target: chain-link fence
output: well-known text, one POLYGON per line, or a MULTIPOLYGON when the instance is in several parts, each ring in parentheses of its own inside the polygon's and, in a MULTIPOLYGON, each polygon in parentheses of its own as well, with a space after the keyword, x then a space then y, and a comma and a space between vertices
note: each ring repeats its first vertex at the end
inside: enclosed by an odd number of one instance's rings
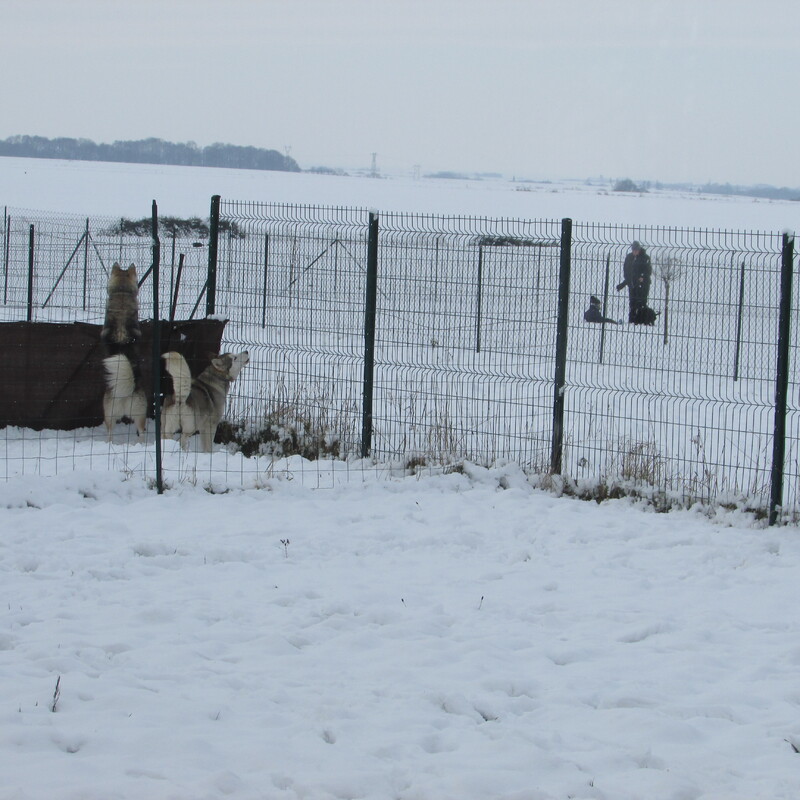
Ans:
MULTIPOLYGON (((563 222, 370 213, 364 209, 292 206, 224 201, 212 206, 209 238, 161 229, 161 317, 174 308, 176 320, 212 313, 227 320, 223 348, 250 351, 250 363, 230 389, 225 434, 263 475, 274 469, 275 460, 296 454, 351 463, 367 453, 373 462, 403 469, 512 460, 535 474, 560 473, 576 491, 599 496, 617 491, 642 491, 664 500, 745 503, 765 510, 778 496, 787 510, 797 510, 798 409, 796 380, 787 372, 782 495, 775 493, 776 398, 781 336, 789 335, 791 357, 796 353, 797 301, 790 295, 786 320, 779 316, 786 285, 784 236, 775 234, 570 223, 567 239, 563 222), (647 305, 657 313, 653 325, 630 324, 628 288, 617 291, 633 239, 641 242, 653 265, 647 305), (606 322, 587 322, 584 315, 593 297, 606 322)), ((3 319, 102 321, 108 262, 149 264, 150 231, 132 236, 122 220, 63 218, 48 223, 30 212, 6 211, 3 319), (30 226, 34 228, 35 281, 29 283, 30 226)), ((218 454, 208 476, 232 481, 230 464, 218 454)), ((144 280, 139 304, 146 310, 153 301, 144 280)))
MULTIPOLYGON (((139 305, 147 312, 153 308, 152 283, 150 277, 152 238, 149 218, 134 220, 122 218, 55 214, 6 207, 4 211, 2 251, 2 300, 0 321, 26 320, 37 322, 81 321, 102 323, 106 305, 106 284, 112 265, 116 262, 125 267, 132 263, 136 265, 140 284, 139 305)), ((163 275, 160 284, 160 307, 167 318, 188 319, 205 316, 203 296, 208 270, 208 224, 197 220, 177 221, 169 218, 160 227, 163 275)))

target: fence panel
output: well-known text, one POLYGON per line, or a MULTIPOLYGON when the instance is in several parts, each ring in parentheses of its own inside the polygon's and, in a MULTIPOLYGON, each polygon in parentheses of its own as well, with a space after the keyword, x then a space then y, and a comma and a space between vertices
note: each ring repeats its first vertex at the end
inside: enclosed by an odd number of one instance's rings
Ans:
MULTIPOLYGON (((76 321, 102 323, 105 311, 107 279, 114 261, 125 267, 134 263, 141 283, 139 301, 143 316, 147 316, 153 307, 152 284, 147 273, 152 260, 152 240, 148 219, 136 224, 120 218, 47 213, 6 207, 4 219, 2 265, 3 277, 3 302, 0 306, 0 321, 16 321, 26 319, 28 296, 29 229, 34 228, 34 272, 31 320, 35 322, 53 322, 76 321)), ((160 307, 167 310, 177 300, 176 319, 189 319, 203 317, 194 307, 205 283, 207 270, 207 229, 170 231, 162 226, 162 271, 160 307), (185 264, 175 297, 177 268, 182 253, 185 264)))
POLYGON ((559 246, 558 223, 386 214, 380 217, 374 437, 374 452, 377 457, 436 462, 465 458, 485 463, 511 458, 534 470, 545 466, 550 440, 559 246))
MULTIPOLYGON (((134 426, 117 425, 110 443, 103 423, 104 357, 108 352, 100 341, 100 329, 105 317, 108 277, 114 262, 136 265, 139 279, 139 318, 144 322, 135 371, 141 371, 142 387, 150 398, 154 386, 148 320, 153 315, 153 243, 150 217, 137 221, 108 217, 91 217, 4 208, 2 238, 2 302, 0 310, 3 337, 9 349, 4 352, 4 426, 0 432, 5 459, 0 466, 0 477, 7 478, 28 474, 49 475, 72 469, 114 469, 151 477, 153 434, 145 442, 138 438, 134 426), (35 324, 19 333, 17 322, 35 324), (20 427, 21 419, 27 420, 30 428, 20 427)), ((206 258, 199 273, 195 265, 206 248, 202 226, 191 227, 166 231, 162 262, 159 307, 166 310, 175 302, 178 319, 194 303, 205 282, 206 258), (189 264, 179 288, 175 280, 175 264, 181 255, 189 264)), ((223 326, 208 326, 198 320, 196 329, 179 322, 164 329, 164 342, 188 354, 196 344, 205 353, 217 347, 223 326)))
POLYGON ((232 225, 220 235, 216 303, 217 314, 230 318, 225 337, 231 349, 249 349, 252 361, 232 388, 229 413, 254 452, 275 455, 297 447, 308 454, 327 453, 345 457, 359 454, 360 438, 368 211, 356 209, 315 208, 221 201, 221 220, 232 225))
POLYGON ((569 354, 569 437, 565 470, 574 476, 646 482, 679 496, 704 500, 747 497, 759 506, 768 500, 773 415, 780 270, 780 237, 757 234, 659 229, 635 229, 576 225, 573 247, 572 326, 569 354), (613 287, 622 279, 622 263, 634 237, 645 245, 653 267, 649 305, 660 312, 653 327, 627 324, 627 292, 618 296, 613 287), (611 316, 624 324, 583 325, 581 315, 590 295, 603 292, 606 264, 611 272, 608 306, 611 316))

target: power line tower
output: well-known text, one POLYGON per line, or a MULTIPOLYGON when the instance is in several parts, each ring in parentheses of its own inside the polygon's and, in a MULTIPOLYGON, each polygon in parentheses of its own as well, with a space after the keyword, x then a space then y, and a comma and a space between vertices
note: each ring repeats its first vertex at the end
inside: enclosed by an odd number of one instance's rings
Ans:
POLYGON ((377 158, 377 153, 373 152, 372 154, 372 161, 370 175, 371 177, 376 178, 378 177, 377 158))

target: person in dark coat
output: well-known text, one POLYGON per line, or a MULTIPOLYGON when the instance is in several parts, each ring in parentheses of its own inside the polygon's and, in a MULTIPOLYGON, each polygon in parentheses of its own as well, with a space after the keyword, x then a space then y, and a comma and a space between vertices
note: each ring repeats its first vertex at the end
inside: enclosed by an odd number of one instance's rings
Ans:
POLYGON ((616 286, 618 292, 627 286, 629 293, 629 322, 636 323, 642 321, 642 311, 646 308, 650 288, 652 271, 651 261, 645 250, 638 241, 634 241, 631 246, 631 252, 626 256, 623 267, 624 280, 616 286))

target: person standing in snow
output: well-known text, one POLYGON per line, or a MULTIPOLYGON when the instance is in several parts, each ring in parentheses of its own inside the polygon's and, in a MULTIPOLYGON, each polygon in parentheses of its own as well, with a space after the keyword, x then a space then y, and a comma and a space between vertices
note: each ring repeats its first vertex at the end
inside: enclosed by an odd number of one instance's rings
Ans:
POLYGON ((631 246, 631 252, 627 254, 623 267, 624 280, 616 286, 618 292, 627 286, 629 293, 629 322, 636 323, 640 321, 640 310, 646 307, 650 288, 652 271, 651 262, 645 250, 638 241, 634 241, 631 246))

